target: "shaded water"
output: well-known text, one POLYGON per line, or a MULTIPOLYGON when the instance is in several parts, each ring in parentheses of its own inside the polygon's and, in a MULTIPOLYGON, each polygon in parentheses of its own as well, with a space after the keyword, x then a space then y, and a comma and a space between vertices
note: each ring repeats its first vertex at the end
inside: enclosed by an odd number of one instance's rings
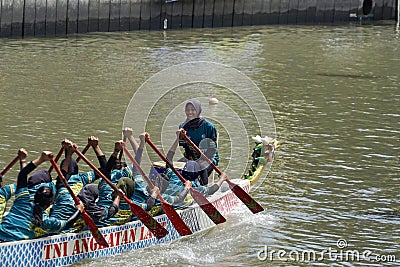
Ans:
MULTIPOLYGON (((126 109, 132 96, 144 81, 163 69, 180 63, 201 60, 226 64, 244 73, 256 83, 267 99, 275 119, 277 138, 283 143, 267 179, 251 194, 267 209, 263 214, 252 215, 243 207, 229 215, 227 222, 212 229, 176 242, 112 257, 84 262, 79 265, 102 266, 120 264, 142 266, 243 266, 307 266, 311 264, 319 266, 366 266, 397 265, 392 263, 331 259, 326 254, 323 261, 287 261, 277 259, 261 261, 256 255, 267 246, 269 251, 281 249, 287 252, 338 250, 337 241, 341 238, 347 241, 349 250, 371 251, 373 255, 395 255, 399 266, 400 222, 399 176, 400 114, 400 33, 394 25, 307 26, 252 27, 158 32, 140 32, 84 35, 66 38, 11 40, 0 39, 0 88, 1 108, 0 165, 4 166, 13 158, 19 146, 29 149, 31 159, 45 148, 57 152, 61 138, 67 137, 84 146, 88 135, 98 135, 106 155, 112 151, 114 141, 119 139, 126 109)), ((234 106, 236 101, 221 93, 219 100, 234 106)), ((15 167, 5 178, 8 183, 18 175, 15 167)), ((156 135, 160 125, 149 125, 149 133, 156 135)), ((222 156, 231 152, 221 143, 222 156)), ((240 168, 227 175, 241 176, 240 168)), ((254 127, 250 118, 245 129, 254 127)))

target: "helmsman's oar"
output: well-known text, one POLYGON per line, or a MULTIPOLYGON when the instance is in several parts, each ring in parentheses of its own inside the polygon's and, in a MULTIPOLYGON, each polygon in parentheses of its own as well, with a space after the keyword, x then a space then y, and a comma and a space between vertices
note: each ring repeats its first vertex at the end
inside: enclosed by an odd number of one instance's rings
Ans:
POLYGON ((17 156, 1 171, 0 175, 3 176, 12 168, 19 159, 19 156, 17 156))
MULTIPOLYGON (((169 204, 162 196, 160 192, 158 195, 157 195, 161 202, 162 208, 168 217, 175 228, 181 236, 189 235, 193 233, 178 214, 171 204, 169 204)), ((156 186, 152 183, 138 163, 130 152, 127 148, 125 142, 123 146, 125 153, 131 161, 132 163, 142 176, 144 181, 148 184, 148 186, 152 189, 156 186)))
MULTIPOLYGON (((56 163, 57 163, 61 156, 64 150, 63 146, 62 145, 54 160, 56 163)), ((50 173, 51 173, 53 169, 53 165, 51 165, 48 171, 50 175, 50 173)))
MULTIPOLYGON (((193 188, 190 188, 190 191, 191 195, 198 204, 200 207, 215 224, 217 224, 225 222, 226 220, 220 213, 207 199, 203 194, 193 188)), ((182 181, 183 185, 186 181, 180 173, 175 169, 173 165, 162 153, 154 144, 150 139, 148 134, 146 134, 146 141, 152 148, 168 166, 179 178, 182 181)))
MULTIPOLYGON (((93 236, 98 244, 104 247, 109 247, 109 246, 103 235, 102 235, 97 226, 91 217, 87 214, 86 210, 83 209, 81 212, 83 218, 86 224, 92 233, 93 236)), ((59 167, 55 161, 54 160, 52 154, 50 157, 50 162, 53 167, 56 171, 59 177, 68 191, 71 195, 76 205, 78 205, 81 203, 80 201, 74 193, 68 183, 66 179, 63 175, 59 167)))
MULTIPOLYGON (((161 238, 168 234, 168 231, 149 214, 138 205, 134 203, 125 195, 123 195, 124 200, 129 204, 132 212, 157 238, 161 238)), ((84 161, 106 182, 107 182, 114 191, 120 190, 89 160, 77 149, 75 151, 82 159, 84 161)))
MULTIPOLYGON (((228 184, 233 193, 254 213, 257 213, 263 211, 264 209, 261 205, 256 202, 247 192, 243 190, 243 188, 236 184, 231 181, 227 178, 226 181, 228 184)), ((219 175, 221 175, 222 171, 200 150, 186 134, 186 130, 182 129, 181 130, 182 135, 188 144, 194 148, 196 152, 200 154, 202 158, 206 160, 219 175)))

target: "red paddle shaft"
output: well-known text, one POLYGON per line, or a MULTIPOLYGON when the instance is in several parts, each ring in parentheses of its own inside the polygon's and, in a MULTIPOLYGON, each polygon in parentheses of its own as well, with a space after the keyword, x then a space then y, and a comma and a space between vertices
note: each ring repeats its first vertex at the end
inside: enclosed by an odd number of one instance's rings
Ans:
MULTIPOLYGON (((169 203, 165 201, 160 193, 159 192, 158 197, 162 203, 162 207, 165 213, 168 217, 175 228, 181 236, 189 235, 193 233, 192 232, 175 210, 169 203)), ((127 148, 125 142, 124 144, 124 151, 127 156, 128 156, 132 163, 135 167, 140 173, 145 181, 149 186, 149 187, 153 189, 155 187, 153 183, 152 183, 138 163, 130 152, 127 148)))
MULTIPOLYGON (((234 183, 227 178, 226 181, 228 184, 230 188, 239 199, 254 213, 262 212, 265 209, 259 204, 245 191, 238 185, 234 183)), ((206 160, 219 175, 221 175, 222 171, 206 156, 204 154, 193 142, 186 134, 186 130, 182 129, 181 130, 182 135, 186 141, 191 146, 196 150, 196 152, 200 154, 202 158, 206 160)))
MULTIPOLYGON (((145 211, 139 206, 131 201, 126 195, 123 195, 124 200, 130 205, 131 210, 142 223, 158 238, 161 238, 168 234, 168 231, 149 214, 145 211)), ((107 182, 114 191, 120 191, 101 171, 85 156, 76 148, 76 153, 106 182, 107 182)))
MULTIPOLYGON (((88 150, 90 148, 90 144, 88 143, 82 151, 82 154, 85 154, 88 150)), ((78 157, 76 160, 76 162, 79 162, 81 158, 82 157, 78 157)))
MULTIPOLYGON (((64 150, 64 149, 61 145, 61 147, 54 160, 56 163, 57 163, 61 156, 64 150)), ((51 165, 48 171, 50 173, 51 173, 54 167, 52 166, 54 165, 51 165)))
MULTIPOLYGON (((84 209, 81 212, 84 220, 86 224, 92 233, 93 237, 95 238, 96 242, 102 246, 107 247, 109 246, 103 235, 102 235, 97 226, 93 220, 87 213, 84 209)), ((50 157, 50 161, 53 167, 56 171, 59 177, 66 188, 71 195, 76 205, 78 205, 81 203, 72 190, 57 164, 53 159, 53 158, 52 154, 50 157)))
MULTIPOLYGON (((194 199, 199 205, 200 207, 215 224, 217 224, 225 222, 226 220, 214 206, 209 202, 205 196, 198 191, 193 188, 190 188, 190 190, 191 194, 194 199)), ((161 152, 154 144, 150 139, 148 134, 146 134, 146 141, 152 148, 168 166, 179 178, 184 184, 186 181, 180 173, 175 169, 173 165, 161 152)))
POLYGON ((12 168, 19 159, 19 157, 17 156, 3 169, 5 170, 1 171, 0 175, 3 176, 12 168))

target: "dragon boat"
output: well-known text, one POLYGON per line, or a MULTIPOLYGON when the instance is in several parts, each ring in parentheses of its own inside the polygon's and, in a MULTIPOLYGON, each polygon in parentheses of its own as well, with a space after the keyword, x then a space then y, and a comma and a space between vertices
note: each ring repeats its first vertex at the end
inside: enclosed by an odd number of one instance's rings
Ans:
MULTIPOLYGON (((116 255, 128 251, 140 249, 176 240, 182 237, 174 227, 166 215, 162 214, 154 217, 168 232, 166 236, 159 239, 154 236, 141 221, 134 221, 118 226, 112 226, 99 228, 110 247, 104 247, 98 244, 89 230, 77 233, 58 234, 46 237, 28 240, 0 243, 0 267, 19 266, 30 266, 34 267, 41 266, 67 266, 88 259, 92 259, 116 255)), ((253 149, 252 160, 247 172, 241 178, 230 180, 248 192, 259 181, 263 174, 264 170, 270 168, 279 144, 275 139, 265 143, 253 137, 256 143, 253 149)), ((213 227, 214 223, 197 204, 193 204, 187 208, 176 211, 194 234, 213 227)), ((228 186, 221 186, 221 189, 208 199, 224 217, 236 207, 242 203, 228 186)))

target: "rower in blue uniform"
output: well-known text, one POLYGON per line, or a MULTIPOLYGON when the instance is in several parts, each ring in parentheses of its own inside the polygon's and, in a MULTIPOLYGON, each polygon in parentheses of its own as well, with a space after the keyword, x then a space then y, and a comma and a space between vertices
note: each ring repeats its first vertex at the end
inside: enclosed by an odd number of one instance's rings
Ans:
POLYGON ((14 203, 9 212, 0 225, 0 241, 14 241, 39 237, 49 233, 53 233, 58 232, 66 227, 69 227, 78 217, 80 212, 83 208, 83 206, 77 206, 77 212, 67 220, 60 220, 50 217, 44 212, 54 201, 54 192, 52 188, 48 186, 43 186, 39 187, 34 196, 34 203, 31 202, 27 185, 28 181, 28 174, 43 162, 48 161, 51 154, 49 151, 43 151, 39 157, 28 164, 21 170, 18 176, 14 203))
MULTIPOLYGON (((206 196, 210 196, 219 190, 220 186, 227 178, 225 173, 221 174, 217 182, 210 186, 206 185, 201 185, 199 181, 202 172, 199 162, 192 160, 188 160, 180 172, 187 182, 183 183, 171 168, 167 168, 161 176, 154 170, 150 175, 150 178, 155 180, 154 184, 160 185, 160 190, 164 199, 174 206, 174 208, 184 208, 192 204, 194 200, 188 193, 191 187, 192 187, 201 193, 206 196)), ((173 159, 180 140, 180 131, 176 131, 177 137, 168 152, 166 156, 169 162, 173 163, 173 159)), ((160 201, 154 199, 156 206, 161 205, 160 201)))
MULTIPOLYGON (((76 161, 72 156, 76 149, 76 147, 69 139, 63 139, 62 144, 66 152, 66 157, 61 163, 61 170, 64 176, 67 180, 68 184, 76 196, 81 191, 83 187, 96 181, 99 177, 93 170, 83 173, 79 173, 78 165, 76 161)), ((57 177, 56 188, 57 188, 55 202, 50 212, 50 216, 57 219, 64 220, 71 216, 76 210, 74 200, 60 179, 60 177, 57 177)), ((88 143, 94 150, 98 159, 101 171, 106 167, 106 158, 99 145, 99 139, 93 135, 88 138, 88 143)), ((68 228, 63 231, 64 232, 78 231, 84 227, 83 220, 79 220, 74 227, 68 228)))
MULTIPOLYGON (((147 202, 151 195, 156 195, 158 188, 154 188, 152 192, 148 192, 147 186, 139 172, 134 166, 129 165, 124 167, 124 164, 120 163, 117 157, 121 150, 123 149, 122 142, 116 142, 114 152, 110 157, 107 163, 107 170, 110 165, 113 169, 110 174, 110 179, 119 189, 123 191, 130 200, 145 210, 149 210, 147 202)), ((122 200, 121 200, 117 212, 111 216, 105 213, 105 217, 98 222, 98 226, 119 225, 137 219, 131 211, 129 204, 122 200)), ((99 181, 99 199, 96 205, 106 208, 110 207, 117 194, 115 194, 110 186, 104 181, 99 181)), ((139 136, 140 142, 139 146, 132 136, 132 130, 129 128, 124 129, 124 134, 131 143, 136 154, 135 159, 140 164, 145 143, 145 133, 143 133, 139 136)))
MULTIPOLYGON (((30 198, 33 203, 34 199, 34 196, 38 188, 44 185, 50 187, 55 188, 50 175, 48 171, 42 170, 37 171, 28 178, 27 186, 28 188, 30 198)), ((2 216, 4 215, 7 205, 7 203, 10 199, 15 193, 16 189, 16 182, 3 186, 0 190, 0 223, 2 220, 2 216)), ((18 149, 18 156, 20 164, 21 171, 26 165, 26 159, 29 153, 23 148, 18 149)))
POLYGON ((2 221, 2 219, 7 207, 7 201, 9 201, 11 197, 15 194, 16 187, 16 183, 14 182, 15 183, 7 184, 0 188, 0 224, 2 221))
MULTIPOLYGON (((16 182, 10 184, 4 185, 3 184, 3 177, 4 176, 0 175, 0 224, 2 221, 2 219, 5 212, 7 208, 7 203, 15 193, 16 189, 16 182)), ((25 167, 26 158, 28 154, 26 150, 24 148, 20 148, 17 154, 20 162, 20 166, 21 170, 25 167)))

